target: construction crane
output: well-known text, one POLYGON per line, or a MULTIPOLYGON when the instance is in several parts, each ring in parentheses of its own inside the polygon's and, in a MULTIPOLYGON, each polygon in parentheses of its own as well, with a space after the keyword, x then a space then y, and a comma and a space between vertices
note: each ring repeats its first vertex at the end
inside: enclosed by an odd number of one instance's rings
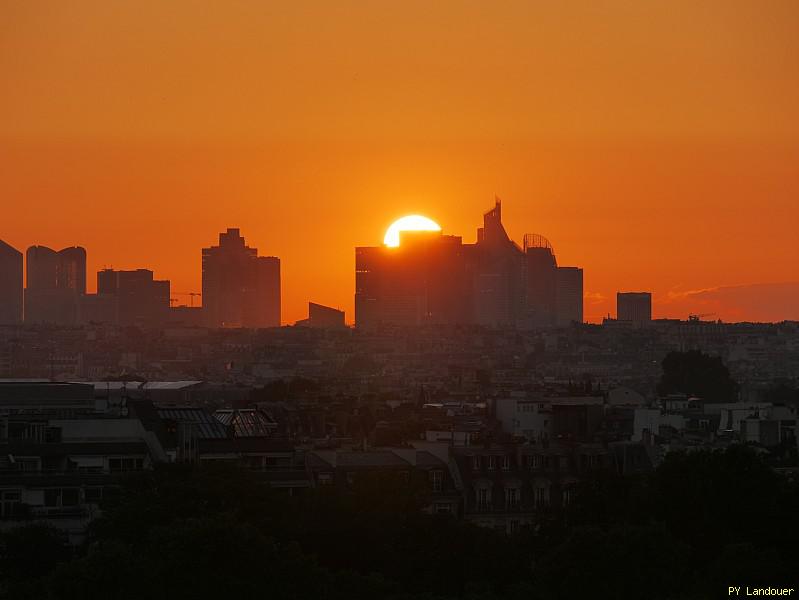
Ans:
MULTIPOLYGON (((190 306, 194 308, 194 297, 201 297, 202 293, 192 292, 173 292, 174 295, 181 296, 190 296, 190 306)), ((174 301, 176 304, 179 299, 173 298, 169 300, 171 305, 174 301)))
POLYGON ((716 313, 705 313, 701 314, 689 314, 688 319, 690 321, 698 321, 702 318, 716 315, 716 313))

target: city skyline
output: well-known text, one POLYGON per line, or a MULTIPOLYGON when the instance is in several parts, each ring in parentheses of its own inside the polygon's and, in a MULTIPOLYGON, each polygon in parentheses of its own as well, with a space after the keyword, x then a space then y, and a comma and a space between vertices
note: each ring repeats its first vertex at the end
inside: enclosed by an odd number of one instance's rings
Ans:
POLYGON ((78 7, 43 10, 19 2, 0 9, 5 81, 0 110, 0 194, 4 207, 3 239, 16 247, 85 245, 91 270, 148 267, 171 279, 177 292, 201 291, 195 253, 227 227, 242 227, 252 244, 283 259, 285 322, 304 318, 309 295, 353 314, 351 246, 378 244, 391 221, 410 213, 427 214, 449 232, 471 232, 486 200, 496 194, 507 200, 506 223, 514 240, 531 231, 546 231, 565 263, 584 265, 587 319, 597 321, 613 311, 618 288, 652 290, 655 317, 717 312, 723 320, 797 318, 788 311, 798 285, 795 221, 799 220, 799 135, 797 66, 799 5, 777 0, 766 10, 750 2, 695 2, 675 10, 671 2, 633 3, 617 0, 590 7, 515 2, 498 11, 448 2, 387 5, 304 3, 278 8, 247 2, 227 7, 176 0, 172 6, 87 2, 78 7), (749 305, 754 291, 729 288, 765 285, 755 290, 770 312, 749 305), (687 305, 698 291, 719 288, 714 297, 687 305))
MULTIPOLYGON (((794 304, 794 300, 799 297, 799 281, 776 281, 750 284, 721 286, 699 286, 695 289, 685 290, 680 285, 665 291, 651 290, 652 318, 670 318, 685 319, 693 315, 733 322, 774 322, 799 319, 799 303, 794 304), (777 300, 771 305, 768 300, 770 294, 777 300)), ((338 297, 322 297, 322 293, 308 288, 289 290, 288 297, 292 299, 288 311, 279 309, 282 315, 280 322, 284 325, 302 321, 307 315, 307 303, 315 298, 345 312, 347 324, 355 324, 355 296, 350 289, 349 299, 338 297)), ((616 295, 637 286, 619 281, 609 296, 586 289, 583 295, 584 322, 600 323, 607 318, 617 318, 616 295)), ((126 264, 121 270, 153 269, 173 284, 169 302, 171 306, 202 306, 201 283, 202 268, 198 269, 197 287, 176 284, 173 276, 150 264, 135 260, 130 264, 126 264)), ((87 274, 93 272, 95 264, 97 274, 116 266, 86 251, 84 259, 87 274)), ((8 241, 13 235, 4 239, 6 245, 25 253, 40 249, 57 255, 66 250, 85 249, 83 245, 68 246, 58 253, 41 243, 18 247, 8 241)), ((282 266, 278 264, 280 283, 280 307, 286 307, 286 285, 282 275, 286 266, 285 261, 282 266)), ((88 276, 81 285, 87 294, 96 294, 96 277, 88 276)), ((392 223, 388 223, 382 234, 372 236, 380 240, 379 245, 384 246, 383 236, 392 223)), ((29 269, 27 259, 23 271, 26 287, 29 269)), ((440 232, 449 236, 454 234, 444 226, 440 232)), ((281 253, 272 249, 271 253, 280 257, 281 253)), ((227 231, 237 231, 237 228, 228 227, 227 231)), ((135 239, 130 238, 131 244, 135 246, 135 239)), ((592 279, 590 271, 585 279, 592 279)), ((525 239, 531 234, 522 234, 525 239)))

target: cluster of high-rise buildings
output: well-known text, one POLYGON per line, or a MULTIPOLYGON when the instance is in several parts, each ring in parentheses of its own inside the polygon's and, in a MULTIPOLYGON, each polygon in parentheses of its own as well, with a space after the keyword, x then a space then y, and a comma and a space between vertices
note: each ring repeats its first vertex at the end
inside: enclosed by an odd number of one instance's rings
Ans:
POLYGON ((578 267, 558 266, 552 246, 542 235, 525 235, 522 247, 510 239, 501 221, 501 205, 498 199, 493 209, 484 214, 483 227, 478 229, 476 244, 464 244, 460 236, 444 235, 439 231, 402 231, 400 247, 356 247, 356 274, 355 319, 357 328, 369 328, 384 325, 473 324, 527 328, 565 325, 583 321, 583 271, 578 267))
MULTIPOLYGON (((502 223, 500 200, 485 214, 475 244, 464 243, 460 236, 445 235, 440 231, 402 231, 400 246, 355 247, 355 322, 357 329, 435 324, 470 324, 521 329, 556 327, 583 322, 583 270, 575 266, 559 266, 551 243, 540 234, 526 234, 521 245, 511 240, 502 223)), ((219 244, 202 249, 202 293, 189 295, 202 297, 202 307, 174 306, 169 280, 157 280, 150 269, 123 270, 103 269, 97 273, 97 293, 87 294, 85 249, 78 246, 55 251, 43 246, 31 246, 25 253, 26 284, 23 290, 23 254, 0 239, 0 324, 20 323, 66 325, 93 323, 152 326, 177 323, 215 328, 229 327, 261 328, 281 325, 281 290, 280 259, 274 256, 259 256, 256 248, 248 247, 238 228, 230 228, 219 235, 219 244)), ((617 296, 617 320, 638 326, 652 321, 651 294, 647 292, 620 292, 617 296)), ((344 327, 344 312, 310 302, 309 318, 296 323, 305 327, 344 327)))
POLYGON ((237 229, 229 229, 219 235, 219 245, 202 249, 202 308, 176 311, 171 309, 170 280, 155 280, 153 271, 147 269, 125 270, 105 269, 98 271, 96 293, 88 294, 86 286, 86 250, 81 247, 71 247, 56 251, 43 246, 31 246, 25 253, 26 284, 23 290, 23 254, 0 240, 0 324, 28 323, 33 324, 74 325, 89 323, 112 323, 120 325, 159 326, 181 319, 211 327, 271 327, 280 325, 280 258, 258 256, 257 249, 248 247, 237 229))

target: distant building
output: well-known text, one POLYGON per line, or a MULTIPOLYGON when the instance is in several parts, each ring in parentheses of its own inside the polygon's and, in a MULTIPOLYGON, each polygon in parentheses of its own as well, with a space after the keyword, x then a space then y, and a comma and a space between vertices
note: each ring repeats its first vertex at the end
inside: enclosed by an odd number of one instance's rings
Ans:
POLYGON ((491 326, 551 326, 582 320, 582 270, 568 267, 561 276, 550 244, 543 236, 527 235, 524 250, 510 239, 501 221, 501 205, 499 201, 483 217, 483 227, 478 229, 476 244, 464 244, 461 237, 444 235, 440 232, 402 232, 400 247, 356 247, 355 321, 358 328, 373 328, 381 325, 476 324, 491 326))
POLYGON ((542 236, 535 234, 529 234, 524 236, 526 305, 530 325, 538 327, 555 325, 557 312, 557 293, 558 271, 557 262, 550 242, 542 236))
POLYGON ((115 322, 120 325, 161 326, 169 317, 170 282, 166 280, 154 280, 153 271, 142 269, 124 271, 120 270, 105 269, 97 272, 97 296, 101 298, 113 298, 115 322))
POLYGON ((117 311, 117 299, 115 295, 94 293, 96 294, 87 294, 81 298, 79 306, 79 323, 83 324, 96 323, 107 323, 114 324, 118 322, 117 311))
POLYGON ((560 326, 583 322, 583 269, 575 267, 557 267, 557 288, 556 292, 557 304, 556 324, 560 326))
POLYGON ((22 253, 0 239, 0 324, 19 324, 23 318, 23 260, 22 253))
POLYGON ((281 308, 280 258, 275 257, 260 257, 256 248, 247 247, 239 229, 230 228, 219 236, 219 245, 202 249, 202 288, 204 323, 210 327, 280 327, 281 308))
POLYGON ((309 302, 309 318, 296 322, 296 325, 300 326, 318 328, 345 328, 345 315, 344 311, 322 305, 317 303, 309 302))
POLYGON ((26 253, 26 263, 27 283, 25 293, 25 322, 30 323, 48 323, 62 325, 75 325, 78 321, 80 299, 86 294, 86 250, 81 247, 71 247, 56 251, 43 246, 30 246, 26 253))
POLYGON ((651 293, 647 292, 617 292, 617 320, 622 321, 627 321, 637 325, 648 324, 652 319, 652 312, 651 293))

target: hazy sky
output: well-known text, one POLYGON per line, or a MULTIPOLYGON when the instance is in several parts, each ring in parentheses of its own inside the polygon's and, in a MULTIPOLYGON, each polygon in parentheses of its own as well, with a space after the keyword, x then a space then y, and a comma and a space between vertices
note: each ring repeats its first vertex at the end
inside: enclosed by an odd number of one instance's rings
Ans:
POLYGON ((97 267, 151 268, 178 292, 200 291, 200 251, 228 227, 240 227, 249 244, 283 259, 284 322, 304 317, 308 300, 339 306, 352 318, 355 245, 377 245, 391 220, 418 211, 471 243, 483 211, 500 195, 507 229, 519 241, 525 232, 541 233, 551 240, 560 264, 585 267, 586 317, 595 320, 613 311, 616 290, 653 290, 655 314, 684 317, 711 296, 721 318, 757 318, 755 296, 784 308, 784 318, 799 318, 797 286, 751 285, 799 282, 799 1, 606 0, 539 2, 362 1, 289 2, 117 1, 44 2, 0 0, 0 237, 21 249, 35 243, 56 247, 80 244, 88 249, 91 286, 97 267))

